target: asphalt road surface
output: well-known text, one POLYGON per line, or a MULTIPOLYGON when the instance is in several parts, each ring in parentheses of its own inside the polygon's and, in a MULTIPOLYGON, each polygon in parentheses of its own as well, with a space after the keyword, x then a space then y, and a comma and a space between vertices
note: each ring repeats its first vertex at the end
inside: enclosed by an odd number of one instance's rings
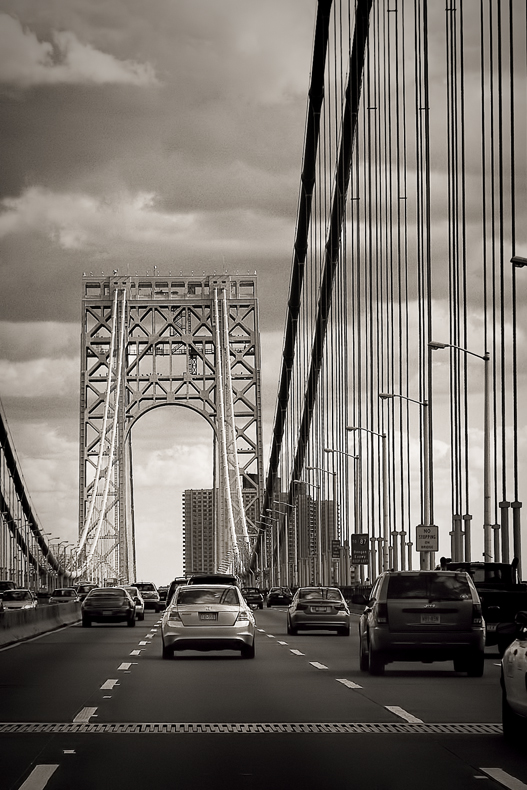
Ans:
POLYGON ((501 733, 499 658, 496 652, 488 651, 483 679, 454 672, 452 663, 388 665, 384 676, 374 677, 359 671, 357 630, 354 622, 349 639, 325 632, 287 636, 285 609, 266 609, 256 612, 258 630, 255 660, 244 660, 235 652, 202 653, 185 651, 169 662, 161 659, 160 615, 149 614, 132 629, 122 625, 100 624, 84 630, 78 624, 0 651, 0 790, 270 790, 466 790, 527 789, 527 750, 507 745, 501 733))

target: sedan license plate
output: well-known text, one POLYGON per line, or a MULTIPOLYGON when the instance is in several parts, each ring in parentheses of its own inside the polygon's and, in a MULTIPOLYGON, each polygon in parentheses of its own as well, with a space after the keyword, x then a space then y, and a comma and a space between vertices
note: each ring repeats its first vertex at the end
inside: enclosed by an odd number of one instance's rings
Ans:
POLYGON ((316 613, 326 613, 328 612, 328 608, 324 606, 315 606, 311 607, 311 610, 316 613))
POLYGON ((200 620, 206 620, 213 621, 217 620, 217 614, 216 612, 204 613, 200 612, 199 615, 200 620))
POLYGON ((424 624, 439 624, 440 622, 440 615, 438 614, 421 614, 421 623, 424 624))

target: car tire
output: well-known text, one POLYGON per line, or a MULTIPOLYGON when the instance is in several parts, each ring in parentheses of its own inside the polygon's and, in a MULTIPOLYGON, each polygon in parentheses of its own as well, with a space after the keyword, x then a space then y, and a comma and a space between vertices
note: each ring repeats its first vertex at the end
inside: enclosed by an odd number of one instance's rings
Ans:
POLYGON ((166 647, 163 643, 162 652, 162 659, 167 660, 171 660, 173 657, 173 652, 170 648, 166 647))
POLYGON ((290 635, 296 635, 297 633, 297 628, 293 626, 292 625, 290 620, 288 617, 287 624, 287 634, 290 635))
POLYGON ((467 671, 467 664, 466 660, 462 657, 458 657, 454 658, 453 662, 454 666, 454 671, 457 672, 463 672, 467 671))
POLYGON ((247 659, 254 659, 255 655, 255 644, 253 640, 252 645, 243 645, 241 649, 241 654, 242 658, 247 659))
POLYGON ((134 614, 131 618, 130 617, 127 621, 127 626, 130 627, 135 627, 136 624, 135 613, 134 614))
POLYGON ((365 650, 362 638, 360 638, 360 647, 359 666, 360 670, 365 672, 369 672, 369 651, 365 650))
POLYGON ((263 603, 259 604, 258 608, 261 610, 263 610, 263 603))
POLYGON ((143 612, 139 614, 138 619, 138 620, 143 621, 145 616, 144 613, 145 612, 143 612))
POLYGON ((484 673, 484 652, 480 652, 470 656, 468 660, 466 665, 467 673, 469 677, 482 677, 484 673))
POLYGON ((82 627, 90 627, 92 623, 92 622, 89 618, 85 617, 83 617, 82 620, 82 627))
POLYGON ((373 650, 370 643, 369 650, 369 669, 370 675, 379 676, 384 674, 385 664, 383 656, 377 651, 373 650))
POLYGON ((346 628, 344 628, 338 629, 337 634, 340 636, 349 637, 350 635, 350 628, 348 627, 346 628))
POLYGON ((502 688, 502 728, 504 738, 512 744, 523 744, 527 727, 527 720, 513 711, 508 702, 505 690, 502 688))

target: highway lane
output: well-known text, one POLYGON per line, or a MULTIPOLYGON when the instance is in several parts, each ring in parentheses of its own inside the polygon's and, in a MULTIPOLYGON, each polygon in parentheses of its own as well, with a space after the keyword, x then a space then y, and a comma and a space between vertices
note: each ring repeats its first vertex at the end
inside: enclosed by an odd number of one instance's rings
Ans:
POLYGON ((158 615, 150 614, 133 629, 117 626, 70 627, 0 652, 0 766, 0 788, 32 790, 84 790, 175 787, 187 790, 231 787, 258 790, 265 788, 403 790, 411 788, 527 788, 525 756, 505 743, 499 731, 500 701, 498 657, 489 653, 483 679, 454 674, 451 664, 391 664, 382 678, 359 672, 357 635, 345 638, 323 633, 287 636, 284 610, 257 611, 257 658, 243 661, 237 653, 182 653, 172 661, 162 661, 158 615))

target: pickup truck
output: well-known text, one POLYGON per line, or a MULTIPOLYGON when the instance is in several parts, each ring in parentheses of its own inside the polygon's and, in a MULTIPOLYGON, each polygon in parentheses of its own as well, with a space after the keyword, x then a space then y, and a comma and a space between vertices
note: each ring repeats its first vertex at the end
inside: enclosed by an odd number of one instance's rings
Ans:
POLYGON ((492 645, 497 644, 501 655, 509 644, 508 634, 513 634, 515 617, 518 611, 527 611, 527 584, 518 581, 517 574, 518 560, 513 560, 511 564, 490 562, 460 562, 442 559, 441 566, 448 570, 461 570, 466 571, 471 575, 480 597, 482 604, 482 611, 486 626, 486 645, 492 645))

